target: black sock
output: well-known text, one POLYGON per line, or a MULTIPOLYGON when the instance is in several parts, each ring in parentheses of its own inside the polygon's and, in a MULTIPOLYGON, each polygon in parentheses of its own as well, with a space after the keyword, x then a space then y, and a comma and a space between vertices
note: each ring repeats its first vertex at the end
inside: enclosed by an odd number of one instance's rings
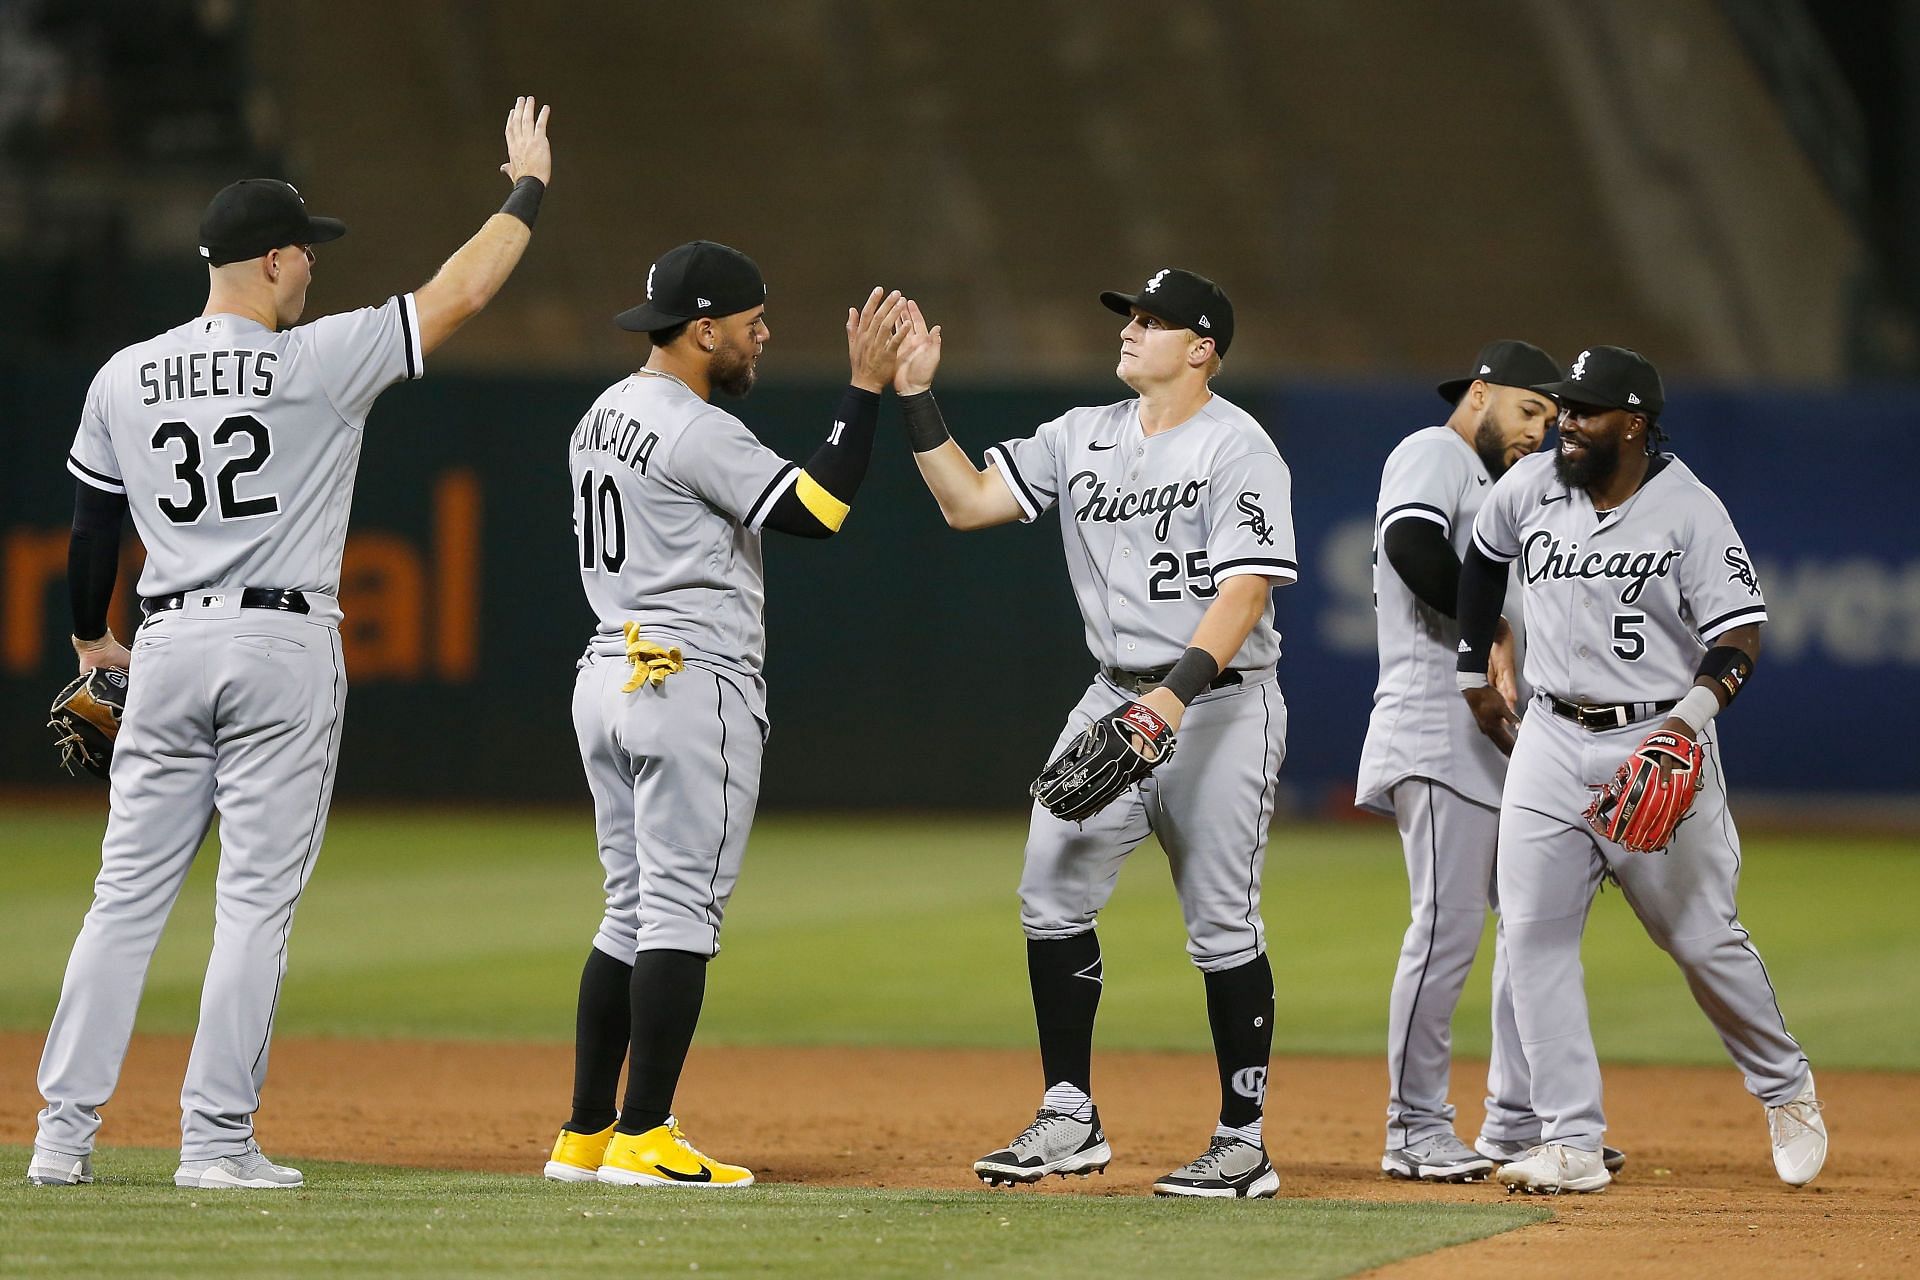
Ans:
POLYGON ((621 1069, 627 1056, 631 1019, 631 965, 617 960, 596 948, 591 948, 581 976, 576 1019, 576 1045, 572 1116, 564 1127, 574 1133, 595 1134, 613 1124, 616 1118, 615 1104, 621 1069))
POLYGON ((1090 1096, 1090 1064, 1093 1030, 1102 987, 1101 951, 1095 932, 1090 931, 1064 939, 1027 940, 1028 964, 1046 1088, 1061 1081, 1071 1083, 1090 1096))
POLYGON ((1274 983, 1268 957, 1263 953, 1250 962, 1229 970, 1204 973, 1209 1018, 1222 1089, 1221 1124, 1237 1128, 1250 1125, 1262 1115, 1275 1009, 1274 983))
POLYGON ((618 1125, 619 1133, 635 1135, 663 1124, 671 1112, 674 1093, 696 1027, 703 999, 708 956, 682 951, 650 950, 638 953, 631 980, 631 1058, 625 1097, 618 1125))

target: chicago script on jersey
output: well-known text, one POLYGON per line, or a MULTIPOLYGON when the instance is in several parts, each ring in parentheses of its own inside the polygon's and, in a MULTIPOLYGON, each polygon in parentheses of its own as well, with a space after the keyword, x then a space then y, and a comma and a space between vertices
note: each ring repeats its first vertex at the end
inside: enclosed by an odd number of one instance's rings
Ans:
POLYGON ((1109 496, 1106 484, 1092 470, 1073 474, 1069 482, 1070 490, 1086 485, 1088 489, 1085 499, 1075 510, 1077 520, 1116 523, 1158 513, 1159 517, 1154 526, 1155 538, 1164 542, 1167 537, 1172 516, 1181 509, 1198 507, 1202 493, 1208 483, 1206 479, 1196 479, 1138 491, 1122 491, 1109 496))
POLYGON ((1526 538, 1521 552, 1526 583, 1533 584, 1548 579, 1605 579, 1625 581, 1629 584, 1621 593, 1621 603, 1631 604, 1638 600, 1651 580, 1667 576, 1683 552, 1677 549, 1580 553, 1578 542, 1566 545, 1549 530, 1537 530, 1526 538))

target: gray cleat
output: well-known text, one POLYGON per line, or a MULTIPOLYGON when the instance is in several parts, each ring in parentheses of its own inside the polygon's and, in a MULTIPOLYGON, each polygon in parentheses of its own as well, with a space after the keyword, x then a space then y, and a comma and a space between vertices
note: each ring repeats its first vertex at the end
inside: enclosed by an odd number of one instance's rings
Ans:
POLYGON ((182 1161, 173 1177, 176 1187, 210 1189, 291 1189, 303 1186, 303 1176, 299 1170, 274 1164, 261 1153, 256 1143, 249 1139, 247 1149, 239 1155, 206 1160, 182 1161))
POLYGON ((1263 1148, 1237 1138, 1215 1135, 1206 1153, 1157 1181, 1153 1187, 1155 1195, 1224 1198, 1267 1198, 1276 1195, 1281 1180, 1263 1148))
POLYGON ((973 1171, 990 1186, 1001 1184, 1034 1183, 1051 1174, 1082 1175, 1104 1171, 1113 1156, 1098 1121, 1097 1108, 1090 1107, 1087 1121, 1042 1108, 1034 1121, 1006 1147, 974 1161, 973 1171))
POLYGON ((1457 1183, 1485 1180, 1497 1165, 1493 1159, 1474 1150, 1451 1132, 1441 1132, 1399 1149, 1388 1149, 1381 1158, 1381 1170, 1390 1176, 1410 1180, 1457 1183))
POLYGON ((36 1145, 27 1172, 28 1183, 39 1186, 62 1186, 92 1184, 94 1180, 90 1156, 73 1156, 36 1145))
MULTIPOLYGON (((1538 1139, 1528 1141, 1491 1139, 1483 1136, 1474 1143, 1475 1151, 1501 1165, 1520 1159, 1540 1143, 1538 1139)), ((1609 1174, 1618 1174, 1628 1160, 1623 1151, 1603 1145, 1602 1152, 1604 1166, 1609 1174)))

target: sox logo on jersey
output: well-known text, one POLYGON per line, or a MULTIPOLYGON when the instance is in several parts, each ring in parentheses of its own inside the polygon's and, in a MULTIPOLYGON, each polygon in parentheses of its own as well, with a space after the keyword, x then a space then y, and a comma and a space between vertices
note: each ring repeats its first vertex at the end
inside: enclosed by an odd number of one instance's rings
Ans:
POLYGON ((1237 501, 1237 509, 1248 518, 1240 522, 1239 526, 1247 529, 1253 534, 1260 545, 1272 545, 1273 541, 1272 532, 1264 511, 1256 504, 1261 495, 1256 492, 1242 492, 1237 501))

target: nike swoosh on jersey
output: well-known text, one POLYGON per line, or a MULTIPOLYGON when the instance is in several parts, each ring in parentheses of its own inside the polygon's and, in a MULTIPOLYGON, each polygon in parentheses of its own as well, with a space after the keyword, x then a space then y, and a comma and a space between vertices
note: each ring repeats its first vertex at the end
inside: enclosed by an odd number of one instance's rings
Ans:
POLYGON ((1109 450, 1115 447, 1116 442, 1109 442, 1105 443, 1097 442, 1090 442, 1088 446, 1090 451, 1102 451, 1109 450))
POLYGON ((1543 495, 1540 501, 1540 505, 1548 505, 1554 502, 1565 500, 1571 495, 1564 492, 1556 495, 1543 495))
POLYGON ((710 1169, 703 1167, 699 1169, 697 1173, 682 1173, 669 1168, 663 1165, 655 1164, 655 1169, 664 1176, 676 1181, 686 1183, 706 1183, 712 1180, 713 1175, 710 1169))

